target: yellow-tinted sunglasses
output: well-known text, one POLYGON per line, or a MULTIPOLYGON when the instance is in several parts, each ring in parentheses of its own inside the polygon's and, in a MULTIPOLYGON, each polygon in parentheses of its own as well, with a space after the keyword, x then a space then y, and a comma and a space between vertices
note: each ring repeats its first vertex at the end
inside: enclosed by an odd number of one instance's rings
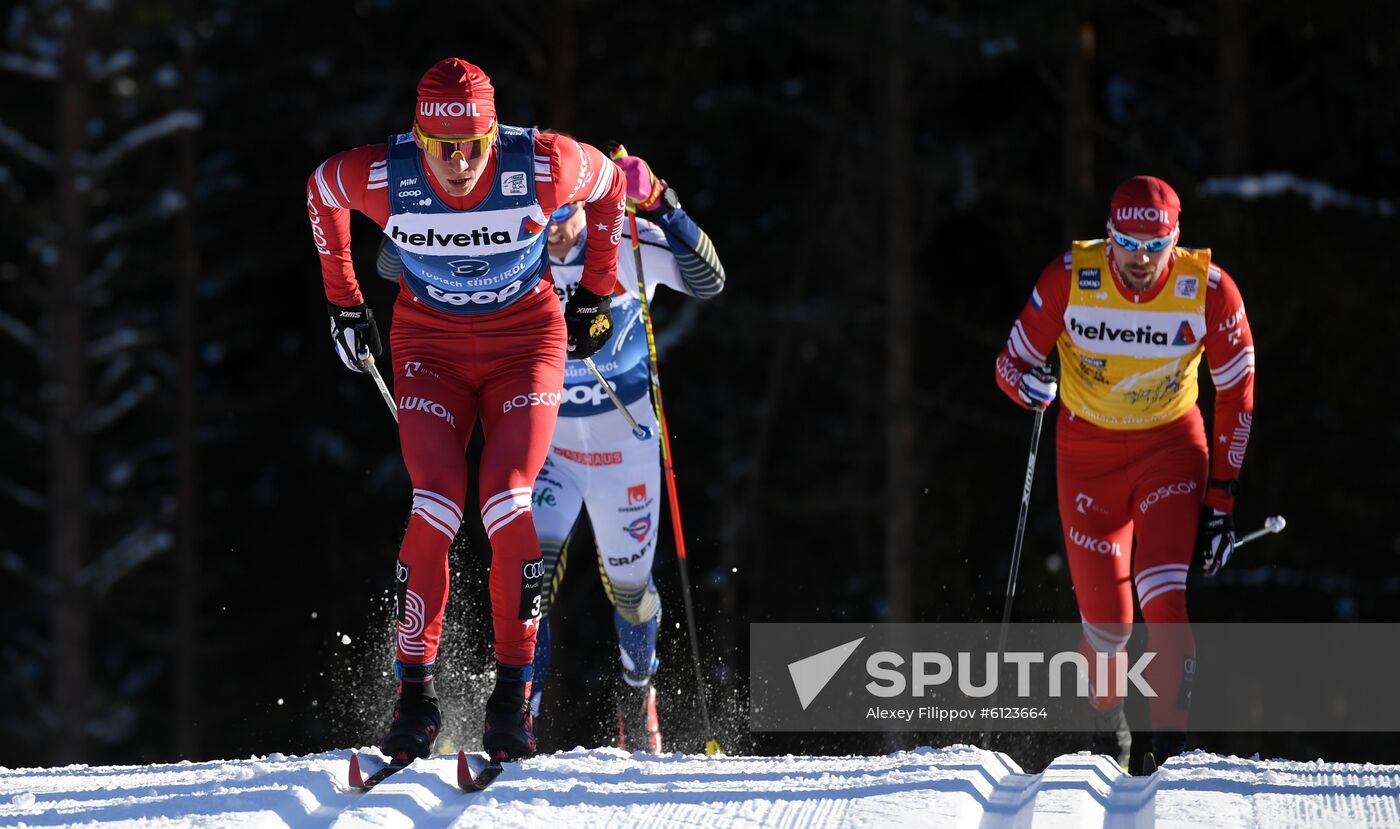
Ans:
POLYGON ((444 139, 426 135, 415 122, 413 126, 413 133, 428 154, 444 161, 450 161, 459 151, 466 160, 470 161, 484 155, 489 149, 499 129, 493 125, 490 131, 483 135, 459 139, 444 139))

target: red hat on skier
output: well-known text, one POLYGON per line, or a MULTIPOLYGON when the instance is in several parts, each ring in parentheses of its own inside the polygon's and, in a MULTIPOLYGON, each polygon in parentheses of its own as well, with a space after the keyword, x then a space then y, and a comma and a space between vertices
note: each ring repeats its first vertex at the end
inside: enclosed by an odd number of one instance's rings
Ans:
POLYGON ((1177 229, 1181 210, 1181 203, 1175 191, 1163 180, 1150 176, 1136 176, 1125 181, 1115 190, 1111 200, 1109 221, 1117 232, 1138 235, 1150 235, 1165 236, 1177 229))
POLYGON ((437 63, 424 74, 417 87, 418 97, 415 122, 422 132, 436 136, 475 136, 488 134, 495 125, 494 89, 486 73, 478 67, 459 58, 447 58, 437 63))

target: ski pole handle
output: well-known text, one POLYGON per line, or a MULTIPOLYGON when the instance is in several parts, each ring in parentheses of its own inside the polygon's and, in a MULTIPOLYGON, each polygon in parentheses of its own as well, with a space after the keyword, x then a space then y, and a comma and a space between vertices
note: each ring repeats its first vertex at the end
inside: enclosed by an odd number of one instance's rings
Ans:
POLYGON ((591 357, 584 357, 583 361, 594 375, 617 409, 624 417, 631 428, 632 434, 639 440, 644 441, 652 437, 652 433, 649 427, 638 424, 611 386, 594 363, 591 357))
POLYGON ((384 401, 396 423, 398 422, 397 413, 397 408, 387 387, 375 365, 374 357, 370 354, 363 362, 363 364, 374 381, 384 401))
POLYGON ((1282 515, 1269 516, 1265 521, 1264 527, 1249 533, 1244 536, 1237 539, 1234 544, 1235 550, 1247 543, 1268 534, 1280 533, 1286 526, 1286 521, 1282 515))

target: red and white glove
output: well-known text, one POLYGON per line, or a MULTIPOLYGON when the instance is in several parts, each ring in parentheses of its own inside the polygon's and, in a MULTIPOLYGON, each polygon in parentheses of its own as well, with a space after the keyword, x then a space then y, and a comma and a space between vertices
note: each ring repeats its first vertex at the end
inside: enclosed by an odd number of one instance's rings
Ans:
POLYGON ((1058 385, 1050 365, 1035 366, 1024 373, 1017 387, 1017 392, 1024 406, 1031 409, 1046 408, 1053 402, 1057 395, 1058 385))

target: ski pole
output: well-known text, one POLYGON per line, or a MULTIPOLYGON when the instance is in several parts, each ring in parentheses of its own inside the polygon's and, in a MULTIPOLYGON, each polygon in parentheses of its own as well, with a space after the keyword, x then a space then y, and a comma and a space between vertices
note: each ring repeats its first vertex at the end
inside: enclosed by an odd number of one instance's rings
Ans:
POLYGON ((373 355, 368 355, 362 362, 375 383, 384 401, 396 423, 397 423, 397 408, 387 387, 376 367, 373 355))
POLYGON ((669 436, 663 407, 655 338, 649 309, 635 208, 629 206, 627 210, 643 320, 647 340, 651 393, 661 434, 661 452, 662 468, 665 476, 684 604, 697 683, 702 724, 706 738, 705 750, 707 755, 720 754, 722 750, 713 732, 708 712, 707 697, 690 586, 682 526, 669 442, 669 436))
POLYGON ((1235 541, 1234 546, 1236 550, 1247 543, 1268 534, 1280 533, 1286 526, 1286 521, 1283 516, 1277 515, 1266 518, 1263 528, 1251 532, 1240 538, 1235 541))
POLYGON ((594 375, 615 406, 627 421, 633 434, 638 440, 645 441, 651 437, 652 433, 649 427, 638 424, 614 390, 596 366, 591 357, 584 357, 583 361, 594 375))
MULTIPOLYGON (((1029 454, 1024 480, 1017 525, 1010 566, 1010 571, 999 636, 997 655, 1004 653, 1013 602, 1034 475, 1039 441, 1046 407, 1037 407, 1035 414, 1031 438, 1029 454)), ((983 744, 988 745, 991 730, 984 727, 983 736, 983 744)), ((995 707, 994 700, 991 707, 995 707)))

